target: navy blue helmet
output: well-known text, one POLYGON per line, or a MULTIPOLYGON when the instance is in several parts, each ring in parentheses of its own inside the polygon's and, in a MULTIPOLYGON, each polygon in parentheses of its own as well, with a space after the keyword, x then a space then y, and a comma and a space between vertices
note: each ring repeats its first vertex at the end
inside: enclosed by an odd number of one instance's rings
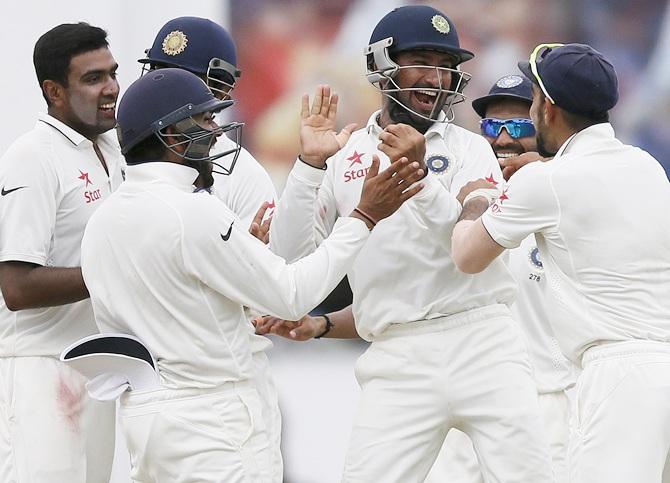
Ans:
MULTIPOLYGON (((195 75, 185 70, 173 68, 166 68, 158 70, 151 71, 134 82, 128 87, 118 106, 117 119, 118 123, 117 130, 122 153, 126 155, 134 147, 151 136, 156 136, 166 147, 186 160, 194 162, 212 161, 232 153, 237 157, 240 147, 239 142, 242 123, 232 122, 214 129, 201 126, 192 117, 207 112, 217 112, 233 104, 233 100, 220 100, 215 97, 205 83, 195 75), (237 133, 236 148, 213 155, 208 154, 218 135, 233 130, 237 133), (176 146, 185 146, 184 151, 180 153, 176 150, 176 146), (166 133, 167 127, 172 127, 171 133, 166 133), (169 139, 177 139, 177 142, 169 143, 169 139)), ((128 158, 128 164, 133 164, 133 160, 128 158)))
MULTIPOLYGON (((424 5, 413 5, 396 8, 381 19, 373 31, 368 45, 364 50, 367 60, 367 79, 385 95, 413 114, 432 121, 447 122, 453 119, 452 105, 464 100, 463 90, 471 76, 459 70, 459 64, 473 58, 473 53, 460 47, 457 31, 452 21, 441 12, 432 7, 424 5), (401 88, 394 80, 400 70, 409 68, 428 68, 437 70, 438 74, 451 73, 451 85, 438 85, 434 88, 418 87, 401 88), (399 66, 394 59, 395 54, 415 50, 431 50, 449 54, 453 59, 451 68, 432 66, 399 66), (433 109, 428 116, 419 113, 402 103, 397 97, 397 92, 419 90, 434 97, 433 109)), ((437 76, 442 80, 442 75, 437 76)))
POLYGON ((208 85, 216 95, 226 99, 242 72, 237 68, 237 57, 235 44, 230 34, 221 26, 210 20, 197 17, 180 17, 168 21, 160 30, 156 36, 152 45, 146 52, 146 57, 139 60, 140 63, 149 65, 151 69, 174 67, 185 69, 205 79, 208 85))

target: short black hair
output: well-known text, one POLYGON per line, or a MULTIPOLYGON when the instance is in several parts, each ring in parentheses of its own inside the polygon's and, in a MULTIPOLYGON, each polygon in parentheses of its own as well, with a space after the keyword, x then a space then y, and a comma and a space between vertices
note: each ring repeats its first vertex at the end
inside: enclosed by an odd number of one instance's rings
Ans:
POLYGON ((77 55, 109 46, 107 39, 107 32, 101 28, 92 26, 84 22, 72 24, 61 24, 48 31, 39 38, 35 45, 33 55, 33 61, 38 82, 43 95, 49 105, 48 99, 42 88, 43 82, 47 80, 54 80, 67 88, 67 83, 71 58, 77 55))
POLYGON ((158 161, 163 159, 166 153, 167 148, 163 142, 159 138, 155 133, 147 137, 131 148, 125 155, 126 161, 128 165, 138 164, 149 161, 158 161))

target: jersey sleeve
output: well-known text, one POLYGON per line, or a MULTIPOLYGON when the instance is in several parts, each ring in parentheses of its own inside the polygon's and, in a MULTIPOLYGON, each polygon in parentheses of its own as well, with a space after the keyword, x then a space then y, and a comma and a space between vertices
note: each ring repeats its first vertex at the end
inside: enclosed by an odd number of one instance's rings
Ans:
POLYGON ((2 193, 0 200, 0 261, 20 261, 46 265, 48 261, 55 224, 60 195, 60 185, 58 177, 45 153, 33 146, 28 146, 25 139, 20 140, 7 151, 0 161, 0 186, 2 193))
POLYGON ((458 195, 462 187, 469 182, 479 179, 485 179, 499 188, 504 181, 500 167, 493 151, 488 142, 482 137, 477 135, 473 135, 459 167, 458 171, 454 176, 451 182, 450 191, 454 196, 458 195))
MULTIPOLYGON (((205 284, 236 302, 285 319, 297 320, 320 303, 342 279, 369 236, 369 231, 362 221, 349 217, 338 220, 330 237, 310 255, 291 264, 273 253, 262 243, 247 232, 246 227, 239 227, 234 215, 221 204, 205 211, 224 213, 219 216, 196 216, 184 221, 184 230, 182 249, 185 266, 189 272, 205 284)), ((212 197, 211 201, 219 201, 212 197)))
POLYGON ((555 231, 558 225, 560 212, 558 202, 552 185, 548 167, 541 163, 533 163, 516 172, 502 191, 501 195, 482 216, 481 221, 490 235, 497 243, 506 248, 516 248, 529 235, 533 233, 544 233, 555 231))
POLYGON ((270 229, 270 250, 289 261, 293 261, 312 252, 331 233, 338 216, 336 203, 333 191, 332 177, 326 174, 326 170, 316 169, 297 159, 288 177, 285 188, 275 211, 270 229))
POLYGON ((462 208, 456 197, 461 189, 467 182, 482 178, 490 179, 495 184, 499 184, 503 179, 499 166, 491 148, 485 140, 478 136, 473 136, 465 155, 467 157, 461 160, 458 170, 448 186, 440 181, 439 176, 430 175, 424 179, 425 188, 413 198, 412 203, 418 208, 417 213, 421 219, 447 250, 451 251, 451 238, 454 227, 460 215, 462 208))

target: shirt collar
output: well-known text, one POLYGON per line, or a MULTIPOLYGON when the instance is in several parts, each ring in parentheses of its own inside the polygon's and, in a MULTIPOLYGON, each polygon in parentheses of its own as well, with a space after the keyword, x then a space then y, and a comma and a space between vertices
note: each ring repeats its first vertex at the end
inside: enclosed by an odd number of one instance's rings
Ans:
MULTIPOLYGON (((447 130, 450 126, 450 122, 442 122, 446 117, 446 113, 440 112, 439 121, 433 123, 429 128, 425 134, 426 138, 436 135, 444 139, 447 130)), ((383 130, 380 126, 377 120, 381 113, 380 109, 371 115, 367 123, 366 128, 368 134, 378 136, 383 130)))
POLYGON ((582 151, 586 148, 591 147, 597 144, 611 140, 615 138, 614 130, 611 124, 607 122, 593 125, 586 128, 574 134, 567 139, 559 149, 554 158, 567 154, 568 150, 573 151, 582 151))
POLYGON ((186 192, 193 192, 194 188, 193 184, 199 174, 196 169, 181 164, 163 161, 150 161, 135 165, 128 165, 126 169, 126 183, 166 183, 186 192))
POLYGON ((46 113, 38 113, 38 122, 42 122, 50 126, 61 133, 64 136, 75 146, 79 146, 87 142, 92 145, 92 142, 82 135, 64 123, 46 113))

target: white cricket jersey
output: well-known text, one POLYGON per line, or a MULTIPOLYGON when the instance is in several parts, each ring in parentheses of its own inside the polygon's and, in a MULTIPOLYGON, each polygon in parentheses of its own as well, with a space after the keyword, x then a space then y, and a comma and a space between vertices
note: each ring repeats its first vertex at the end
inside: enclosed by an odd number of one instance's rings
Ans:
POLYGON ((637 339, 670 342, 670 218, 666 212, 670 202, 670 184, 658 162, 644 150, 618 142, 610 123, 602 123, 587 128, 568 139, 553 160, 543 163, 533 163, 516 173, 501 196, 482 217, 482 222, 495 241, 507 248, 516 247, 529 233, 535 233, 551 292, 548 309, 556 336, 565 354, 576 362, 580 361, 583 351, 601 342, 637 339))
MULTIPOLYGON (((0 261, 21 261, 49 267, 80 267, 80 245, 85 226, 90 217, 121 182, 124 163, 114 131, 99 136, 97 142, 109 170, 108 176, 94 150, 92 142, 60 121, 46 114, 40 114, 35 128, 17 139, 0 160, 0 261)), ((96 331, 90 300, 59 306, 10 312, 0 294, 0 356, 56 356, 69 344, 96 331)))
POLYGON ((186 166, 167 162, 149 162, 127 168, 127 179, 121 187, 89 221, 82 243, 82 271, 91 295, 97 323, 102 332, 120 332, 138 336, 156 358, 162 382, 168 387, 216 387, 225 382, 247 379, 252 375, 250 343, 243 306, 251 306, 285 319, 298 319, 324 299, 341 279, 367 238, 369 231, 362 221, 351 218, 341 220, 330 239, 313 256, 289 265, 248 232, 235 215, 218 198, 193 192, 192 185, 198 171, 186 166))
POLYGON ((508 265, 519 286, 517 297, 511 308, 513 316, 522 329, 527 341, 527 346, 533 369, 538 392, 542 394, 564 390, 575 383, 576 375, 576 367, 563 355, 550 323, 546 307, 547 287, 546 277, 534 236, 530 235, 523 240, 518 248, 509 251, 508 265))
MULTIPOLYGON (((249 228, 256 213, 263 203, 267 201, 270 205, 266 213, 266 218, 272 215, 277 197, 275 188, 267 172, 251 154, 242 147, 231 176, 214 174, 214 184, 211 192, 221 199, 240 219, 243 225, 249 228)), ((212 154, 235 148, 235 142, 224 136, 220 136, 212 150, 212 154)), ((232 159, 232 155, 222 157, 216 161, 227 167, 232 159)))
MULTIPOLYGON (((277 197, 275 188, 267 172, 253 156, 246 149, 242 148, 231 175, 213 174, 214 182, 211 192, 225 203, 241 220, 241 226, 249 228, 259 208, 266 201, 270 204, 266 212, 264 220, 273 215, 277 197)), ((249 321, 248 328, 251 338, 253 352, 264 350, 272 347, 272 343, 268 337, 257 335, 253 326, 249 321)), ((236 148, 236 143, 224 135, 218 138, 211 152, 213 154, 236 148)), ((215 161, 226 167, 231 165, 233 154, 222 157, 215 161)), ((251 311, 247 311, 247 316, 250 320, 253 316, 251 311)))
MULTIPOLYGON (((390 217, 380 222, 373 230, 369 240, 357 258, 349 275, 353 293, 353 309, 358 332, 363 339, 371 340, 389 325, 440 317, 491 304, 510 304, 514 299, 515 283, 503 261, 498 259, 480 275, 466 275, 456 268, 450 255, 452 230, 462 208, 456 198, 461 187, 471 180, 486 178, 496 183, 502 182, 501 172, 491 147, 484 138, 455 125, 447 123, 435 123, 426 133, 426 162, 430 172, 424 180, 425 188, 390 217)), ((390 166, 389 158, 377 149, 381 129, 376 120, 378 111, 371 116, 366 128, 354 132, 345 146, 329 160, 327 170, 316 169, 297 161, 289 176, 284 193, 276 210, 271 228, 271 245, 275 251, 288 259, 293 259, 314 249, 329 232, 338 216, 347 216, 359 202, 364 179, 375 153, 381 158, 380 171, 390 166)))

